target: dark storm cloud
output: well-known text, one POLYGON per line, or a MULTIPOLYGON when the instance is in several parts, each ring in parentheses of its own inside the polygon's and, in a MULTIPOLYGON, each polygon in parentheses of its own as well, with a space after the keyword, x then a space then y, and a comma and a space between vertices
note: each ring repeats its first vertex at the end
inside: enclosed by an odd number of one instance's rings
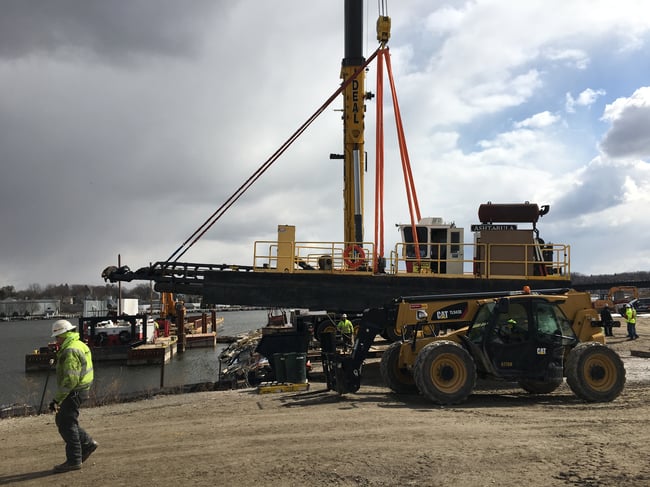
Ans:
POLYGON ((624 171, 620 171, 615 167, 603 165, 590 164, 581 182, 577 184, 561 198, 553 203, 553 215, 562 219, 570 219, 580 216, 598 212, 622 203, 624 193, 623 186, 626 175, 624 171))
POLYGON ((196 50, 200 24, 219 3, 208 0, 194 0, 190 2, 171 0, 159 0, 154 2, 147 0, 109 1, 103 0, 4 0, 1 5, 0 26, 0 57, 11 59, 37 54, 80 50, 119 62, 141 53, 174 56, 190 54, 196 50))
POLYGON ((605 136, 601 145, 601 149, 609 156, 613 158, 630 157, 646 158, 650 156, 650 123, 650 106, 645 106, 629 105, 624 108, 617 119, 613 121, 611 128, 605 136))
POLYGON ((611 127, 604 137, 600 147, 605 154, 612 158, 646 158, 650 156, 650 133, 648 129, 650 122, 650 87, 644 86, 636 90, 629 98, 619 98, 605 107, 604 114, 602 120, 611 122, 611 127))

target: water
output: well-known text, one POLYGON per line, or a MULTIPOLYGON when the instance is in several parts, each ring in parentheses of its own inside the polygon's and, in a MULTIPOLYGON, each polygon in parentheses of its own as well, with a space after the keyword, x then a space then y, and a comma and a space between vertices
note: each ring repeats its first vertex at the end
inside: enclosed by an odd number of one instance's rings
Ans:
MULTIPOLYGON (((13 404, 27 404, 38 407, 46 382, 47 386, 44 403, 49 403, 55 391, 55 380, 53 372, 49 377, 47 372, 25 372, 25 355, 51 341, 51 326, 54 320, 39 320, 33 321, 0 322, 0 405, 13 404)), ((125 394, 157 390, 160 386, 161 374, 161 366, 130 366, 115 364, 108 362, 94 362, 95 377, 94 390, 97 397, 108 397, 118 394, 125 394)), ((183 354, 175 354, 171 361, 164 366, 164 387, 171 387, 204 382, 212 382, 217 380, 219 365, 218 355, 226 345, 218 344, 217 348, 189 349, 183 354)), ((227 312, 220 314, 225 320, 218 330, 219 335, 235 335, 260 328, 266 323, 267 315, 263 310, 227 312)))

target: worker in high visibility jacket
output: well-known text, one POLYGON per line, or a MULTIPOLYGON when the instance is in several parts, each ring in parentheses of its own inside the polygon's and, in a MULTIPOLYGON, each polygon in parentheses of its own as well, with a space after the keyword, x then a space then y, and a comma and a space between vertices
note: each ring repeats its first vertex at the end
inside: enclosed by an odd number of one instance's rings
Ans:
POLYGON ((337 323, 337 328, 341 335, 342 336, 344 345, 352 345, 353 341, 353 337, 354 329, 352 322, 347 318, 347 314, 341 314, 341 320, 337 323))
POLYGON ((637 317, 636 309, 629 304, 625 304, 625 317, 627 322, 628 340, 632 340, 640 338, 636 331, 636 315, 637 317))
POLYGON ((53 400, 50 404, 50 409, 56 413, 55 421, 60 434, 66 445, 66 461, 54 467, 54 472, 59 473, 80 469, 83 462, 97 449, 98 445, 84 429, 78 423, 80 405, 89 398, 89 391, 94 378, 92 358, 90 350, 86 344, 80 340, 80 335, 74 331, 75 327, 68 320, 57 320, 52 327, 52 337, 56 338, 58 346, 56 371, 57 381, 57 390, 53 400))

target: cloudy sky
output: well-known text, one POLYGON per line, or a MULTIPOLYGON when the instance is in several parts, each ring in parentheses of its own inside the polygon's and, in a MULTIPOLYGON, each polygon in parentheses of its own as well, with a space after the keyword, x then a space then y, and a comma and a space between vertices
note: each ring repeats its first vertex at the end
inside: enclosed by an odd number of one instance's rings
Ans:
MULTIPOLYGON (((120 260, 134 269, 168 257, 214 211, 337 89, 343 48, 343 1, 163 0, 0 0, 0 252, 0 284, 23 289, 32 284, 102 284, 101 269, 120 260)), ((411 162, 423 216, 439 216, 465 228, 467 242, 481 202, 533 202, 552 206, 538 225, 545 241, 571 244, 573 272, 592 274, 650 269, 650 61, 650 5, 641 0, 526 0, 484 0, 462 1, 413 0, 387 2, 393 25, 390 47, 411 162)), ((254 240, 275 239, 277 224, 296 224, 298 240, 342 241, 342 165, 328 156, 342 151, 341 101, 336 101, 183 259, 192 262, 251 264, 254 240)), ((392 124, 387 124, 386 226, 390 243, 398 237, 392 224, 409 219, 392 124)), ((375 50, 376 1, 367 5, 366 56, 375 50)), ((369 182, 374 181, 374 100, 368 103, 369 182)), ((373 191, 369 183, 366 193, 366 234, 371 236, 373 191)), ((370 66, 367 89, 374 92, 375 65, 370 66)))

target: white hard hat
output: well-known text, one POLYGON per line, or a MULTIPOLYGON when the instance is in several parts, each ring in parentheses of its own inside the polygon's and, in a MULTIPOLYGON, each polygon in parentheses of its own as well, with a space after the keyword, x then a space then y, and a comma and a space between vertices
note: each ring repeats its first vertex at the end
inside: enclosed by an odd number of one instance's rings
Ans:
POLYGON ((631 306, 628 302, 625 306, 626 308, 630 308, 631 306))
POLYGON ((58 320, 53 323, 52 328, 52 337, 55 337, 61 334, 71 330, 75 329, 75 326, 71 324, 68 320, 58 320))
POLYGON ((347 318, 347 314, 344 313, 340 316, 343 318, 347 318))

